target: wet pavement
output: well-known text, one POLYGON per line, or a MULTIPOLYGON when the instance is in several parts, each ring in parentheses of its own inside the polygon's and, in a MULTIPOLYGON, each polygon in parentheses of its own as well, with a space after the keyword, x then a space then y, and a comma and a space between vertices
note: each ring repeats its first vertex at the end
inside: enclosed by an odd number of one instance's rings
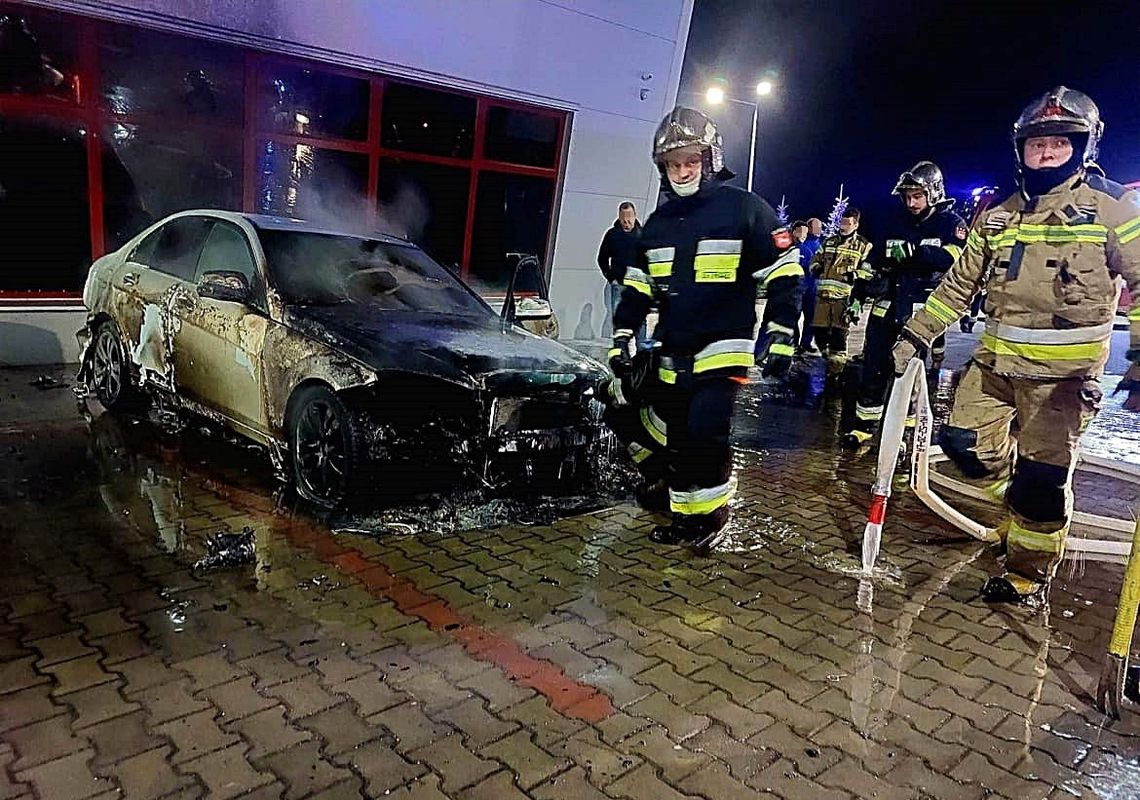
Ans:
MULTIPOLYGON (((987 607, 977 591, 994 562, 984 546, 953 534, 902 490, 891 507, 877 577, 860 591, 855 551, 863 525, 875 454, 847 454, 834 446, 837 404, 795 394, 760 399, 753 387, 742 398, 737 427, 739 493, 733 535, 706 558, 647 542, 655 518, 626 503, 566 516, 508 507, 512 521, 486 527, 494 512, 442 514, 463 524, 419 526, 411 513, 373 525, 319 517, 281 495, 262 454, 190 427, 179 435, 96 411, 85 421, 67 387, 30 387, 38 371, 3 370, 0 384, 0 798, 174 797, 629 798, 1130 798, 1140 793, 1140 717, 1110 723, 1092 705, 1122 572, 1114 562, 1067 561, 1045 611, 987 607), (253 563, 195 570, 211 536, 253 530, 253 563)), ((1135 489, 1082 479, 1077 489, 1083 508, 1135 507, 1135 489)), ((1092 434, 1105 453, 1131 448, 1129 423, 1110 401, 1092 434)), ((946 403, 954 377, 945 372, 935 394, 946 403)))

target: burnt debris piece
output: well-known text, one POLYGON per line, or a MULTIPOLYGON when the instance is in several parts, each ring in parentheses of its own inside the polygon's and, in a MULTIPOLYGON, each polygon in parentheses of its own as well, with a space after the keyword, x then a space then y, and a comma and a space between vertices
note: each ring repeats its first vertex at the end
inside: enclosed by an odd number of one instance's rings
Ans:
POLYGON ((193 572, 203 572, 217 569, 230 568, 255 562, 255 541, 253 529, 247 526, 237 533, 229 532, 221 532, 207 539, 206 544, 207 553, 193 565, 193 572))

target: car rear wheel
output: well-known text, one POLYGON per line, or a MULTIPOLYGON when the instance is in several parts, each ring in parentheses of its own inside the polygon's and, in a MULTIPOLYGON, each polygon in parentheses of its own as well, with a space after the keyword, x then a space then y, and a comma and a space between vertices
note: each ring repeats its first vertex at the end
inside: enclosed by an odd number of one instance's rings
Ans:
POLYGON ((363 447, 357 421, 341 400, 325 386, 313 386, 302 390, 293 403, 288 426, 291 460, 296 488, 303 497, 326 508, 348 503, 361 471, 363 447))
POLYGON ((140 395, 131 383, 131 375, 124 344, 114 324, 108 321, 102 323, 97 330, 91 352, 91 381, 96 395, 100 402, 106 409, 114 411, 122 410, 138 400, 140 395))

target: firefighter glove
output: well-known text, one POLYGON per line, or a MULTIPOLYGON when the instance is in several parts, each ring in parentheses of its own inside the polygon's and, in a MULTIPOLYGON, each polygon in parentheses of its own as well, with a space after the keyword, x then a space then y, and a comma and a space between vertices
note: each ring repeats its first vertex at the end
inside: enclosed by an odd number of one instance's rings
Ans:
POLYGON ((896 261, 901 262, 906 260, 913 256, 915 252, 915 246, 911 242, 895 240, 888 245, 887 257, 896 261))
POLYGON ((616 335, 613 340, 613 345, 608 355, 610 368, 615 376, 620 379, 630 376, 632 372, 632 359, 630 353, 630 347, 631 335, 616 335))
POLYGON ((892 350, 892 356, 895 375, 900 376, 904 374, 911 360, 920 355, 920 344, 905 328, 892 350))

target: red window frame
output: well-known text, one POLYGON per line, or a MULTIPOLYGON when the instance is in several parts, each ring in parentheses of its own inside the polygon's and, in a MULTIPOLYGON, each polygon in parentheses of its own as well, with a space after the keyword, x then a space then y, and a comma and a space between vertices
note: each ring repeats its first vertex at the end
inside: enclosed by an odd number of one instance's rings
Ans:
MULTIPOLYGON (((243 130, 242 210, 250 214, 257 209, 257 143, 265 139, 286 144, 305 144, 327 149, 368 155, 367 192, 369 223, 378 222, 378 197, 381 159, 388 158, 458 167, 471 171, 460 269, 465 280, 469 275, 479 176, 484 171, 549 178, 552 185, 551 209, 556 209, 564 159, 568 112, 437 85, 234 45, 244 55, 243 88, 244 95, 243 130), (369 81, 368 137, 362 140, 286 134, 260 127, 256 116, 258 77, 262 70, 273 64, 297 66, 369 81), (476 99, 476 121, 472 157, 468 158, 430 155, 381 146, 384 88, 389 83, 417 86, 476 99), (553 166, 538 167, 488 159, 484 153, 488 110, 495 105, 558 119, 558 132, 553 166)), ((99 95, 100 80, 98 43, 105 23, 98 19, 70 13, 52 11, 72 20, 80 43, 76 102, 72 104, 58 99, 0 93, 0 115, 16 117, 47 116, 81 125, 86 132, 88 195, 92 261, 105 254, 103 207, 104 199, 101 150, 103 125, 110 122, 146 125, 152 129, 185 130, 188 123, 183 119, 173 123, 160 116, 143 113, 117 114, 101 107, 99 95)), ((0 288, 0 304, 13 307, 47 301, 55 305, 81 305, 80 292, 36 291, 17 292, 0 288)), ((540 254, 546 264, 556 214, 552 212, 544 238, 548 252, 540 254)), ((199 122, 195 126, 221 134, 220 128, 199 122)), ((146 31, 146 26, 128 25, 146 31)), ((183 33, 185 38, 203 38, 183 33)), ((4 5, 22 7, 18 2, 4 5)))

